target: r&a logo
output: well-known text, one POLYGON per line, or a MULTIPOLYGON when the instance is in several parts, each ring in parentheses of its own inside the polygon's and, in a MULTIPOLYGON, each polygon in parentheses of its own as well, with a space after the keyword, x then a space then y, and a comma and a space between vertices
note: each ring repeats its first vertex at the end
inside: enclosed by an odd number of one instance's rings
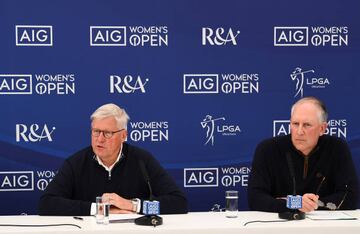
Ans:
POLYGON ((52 142, 52 134, 56 128, 52 126, 51 132, 49 129, 47 125, 45 123, 42 128, 41 126, 37 124, 32 124, 28 127, 27 125, 23 124, 16 124, 16 142, 20 142, 22 140, 26 142, 39 142, 44 139, 46 139, 50 142, 52 142))
POLYGON ((145 93, 145 86, 149 80, 148 78, 143 81, 140 76, 137 76, 137 78, 133 78, 131 75, 127 75, 122 78, 122 77, 115 75, 111 75, 110 78, 110 93, 116 93, 114 92, 121 93, 133 93, 137 91, 142 92, 140 93, 145 93))
POLYGON ((211 28, 205 27, 206 28, 202 28, 202 45, 208 45, 206 44, 215 45, 225 45, 229 43, 233 45, 237 45, 236 37, 240 34, 240 31, 236 31, 235 34, 231 28, 227 30, 221 27, 220 27, 216 29, 215 30, 211 28))

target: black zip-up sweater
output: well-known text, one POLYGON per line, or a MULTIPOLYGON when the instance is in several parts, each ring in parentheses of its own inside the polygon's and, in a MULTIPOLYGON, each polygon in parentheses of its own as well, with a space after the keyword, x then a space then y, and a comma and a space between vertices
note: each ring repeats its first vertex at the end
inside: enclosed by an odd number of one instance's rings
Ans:
POLYGON ((95 201, 96 196, 100 196, 104 193, 116 193, 120 196, 127 199, 139 198, 143 200, 149 200, 149 189, 139 166, 139 160, 143 161, 150 179, 154 199, 160 202, 160 214, 183 213, 187 213, 187 201, 185 196, 165 170, 161 166, 157 160, 152 157, 149 153, 139 148, 123 142, 122 157, 112 169, 111 174, 98 164, 94 152, 90 146, 76 153, 65 161, 61 168, 46 189, 39 202, 39 215, 90 215, 91 203, 95 201))
POLYGON ((276 198, 286 197, 293 194, 293 185, 289 170, 286 154, 290 153, 294 167, 296 184, 296 191, 297 195, 302 195, 306 193, 314 193, 318 190, 319 199, 326 204, 330 202, 338 206, 343 201, 339 209, 356 209, 357 204, 358 188, 357 178, 350 151, 346 143, 339 138, 325 135, 320 137, 317 145, 307 158, 297 150, 296 150, 291 141, 291 135, 272 138, 264 141, 257 146, 252 164, 252 168, 248 186, 248 198, 249 208, 252 210, 274 212, 281 212, 288 211, 285 200, 276 198))

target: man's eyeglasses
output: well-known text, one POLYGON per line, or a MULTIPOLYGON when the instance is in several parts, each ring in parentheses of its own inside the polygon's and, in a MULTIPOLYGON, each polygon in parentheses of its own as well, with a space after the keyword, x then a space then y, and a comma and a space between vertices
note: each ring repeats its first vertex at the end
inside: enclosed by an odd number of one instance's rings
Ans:
POLYGON ((326 203, 326 206, 323 201, 318 200, 318 206, 321 207, 328 208, 326 209, 333 210, 339 210, 341 207, 349 191, 347 188, 349 186, 345 185, 346 191, 343 196, 339 204, 338 205, 337 207, 336 204, 335 204, 331 202, 326 203))
POLYGON ((103 134, 103 135, 106 139, 110 139, 114 134, 123 130, 125 129, 121 129, 117 131, 107 131, 96 129, 91 129, 92 136, 97 137, 99 137, 102 132, 103 134))

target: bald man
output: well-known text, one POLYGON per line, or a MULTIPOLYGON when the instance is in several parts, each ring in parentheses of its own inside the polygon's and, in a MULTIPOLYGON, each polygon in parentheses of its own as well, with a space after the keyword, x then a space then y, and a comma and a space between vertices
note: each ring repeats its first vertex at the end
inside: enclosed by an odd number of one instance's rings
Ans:
POLYGON ((318 99, 314 97, 305 97, 296 102, 292 107, 290 124, 291 134, 289 135, 276 137, 263 141, 257 146, 253 160, 248 189, 248 203, 251 210, 274 212, 284 212, 289 211, 286 207, 286 196, 293 194, 293 184, 291 175, 289 169, 288 154, 294 171, 296 184, 296 194, 302 196, 302 207, 299 211, 306 212, 310 212, 319 209, 357 209, 358 182, 350 151, 345 141, 341 139, 332 136, 324 135, 327 127, 327 120, 328 114, 325 105, 318 99))

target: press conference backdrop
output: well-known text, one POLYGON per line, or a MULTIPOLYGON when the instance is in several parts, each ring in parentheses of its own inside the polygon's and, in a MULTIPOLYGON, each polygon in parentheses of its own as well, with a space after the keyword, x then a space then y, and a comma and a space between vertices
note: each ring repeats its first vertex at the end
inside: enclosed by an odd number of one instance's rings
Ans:
POLYGON ((76 1, 64 0, 45 1, 36 0, 30 1, 0 0, 0 100, 1 110, 0 135, 0 214, 36 214, 39 196, 54 176, 65 158, 90 144, 90 116, 95 109, 104 103, 115 103, 126 109, 130 116, 128 142, 150 151, 169 172, 187 195, 191 211, 207 211, 216 203, 224 205, 224 190, 239 190, 239 206, 241 210, 248 210, 246 193, 252 158, 256 146, 262 139, 289 133, 289 109, 294 102, 304 96, 317 96, 327 104, 330 113, 327 133, 345 139, 349 144, 358 174, 360 169, 360 110, 358 102, 360 95, 359 69, 360 65, 360 2, 356 0, 348 1, 269 1, 247 0, 199 1, 169 0, 135 1, 91 0, 76 1))

